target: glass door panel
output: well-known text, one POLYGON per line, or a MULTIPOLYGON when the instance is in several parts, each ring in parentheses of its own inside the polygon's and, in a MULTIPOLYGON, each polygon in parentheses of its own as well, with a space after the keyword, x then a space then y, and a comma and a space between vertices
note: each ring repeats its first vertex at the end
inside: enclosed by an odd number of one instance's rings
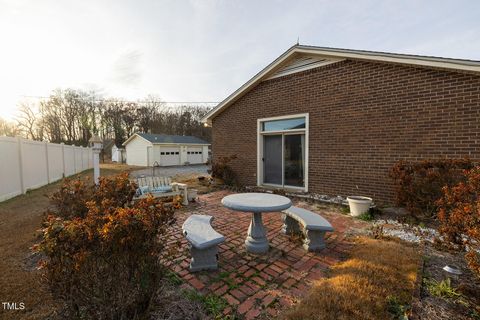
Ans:
POLYGON ((304 174, 305 152, 305 134, 285 134, 284 137, 284 185, 289 186, 304 187, 304 174))
POLYGON ((283 174, 282 169, 282 135, 264 135, 264 150, 263 154, 264 176, 263 183, 282 185, 282 178, 283 174))

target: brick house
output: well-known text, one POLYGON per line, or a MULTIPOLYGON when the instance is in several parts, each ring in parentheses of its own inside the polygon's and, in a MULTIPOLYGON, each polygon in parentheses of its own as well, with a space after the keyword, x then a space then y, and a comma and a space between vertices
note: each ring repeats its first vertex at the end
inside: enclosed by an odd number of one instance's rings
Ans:
POLYGON ((214 161, 223 156, 237 155, 231 165, 243 185, 256 185, 268 188, 280 188, 316 194, 333 195, 359 195, 372 196, 376 202, 389 203, 393 202, 393 188, 387 172, 399 160, 417 160, 433 158, 460 158, 465 156, 480 160, 480 61, 476 61, 316 47, 297 45, 292 47, 209 112, 202 120, 212 126, 212 151, 214 161))

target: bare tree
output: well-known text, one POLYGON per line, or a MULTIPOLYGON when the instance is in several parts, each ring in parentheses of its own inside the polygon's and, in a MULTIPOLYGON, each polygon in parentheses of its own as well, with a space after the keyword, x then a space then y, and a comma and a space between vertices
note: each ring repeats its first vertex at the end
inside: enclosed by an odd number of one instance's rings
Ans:
POLYGON ((42 121, 46 137, 50 142, 59 143, 64 141, 64 138, 62 130, 62 125, 63 121, 61 120, 62 116, 60 109, 57 107, 59 103, 57 97, 53 95, 48 100, 40 102, 40 112, 42 116, 42 121))
POLYGON ((115 139, 115 144, 120 145, 130 136, 136 132, 142 132, 179 135, 194 135, 209 141, 211 136, 210 129, 204 127, 200 120, 209 109, 203 106, 185 106, 169 107, 156 96, 151 95, 137 102, 126 102, 116 98, 102 99, 97 99, 95 93, 71 89, 57 89, 46 99, 39 103, 38 114, 33 105, 24 103, 20 107, 20 115, 18 119, 18 127, 26 137, 38 140, 45 138, 49 141, 57 143, 63 142, 73 144, 87 145, 89 140, 93 133, 98 133, 103 139, 115 139))
POLYGON ((181 106, 176 108, 165 109, 157 114, 151 124, 151 133, 157 133, 179 135, 191 135, 199 137, 207 141, 211 141, 211 129, 204 126, 200 119, 207 113, 209 109, 202 106, 181 106))
POLYGON ((0 118, 0 136, 8 136, 12 137, 16 136, 20 134, 20 132, 16 124, 8 121, 2 118, 0 118))
POLYGON ((165 108, 165 104, 161 100, 161 99, 153 95, 149 95, 145 99, 140 101, 136 111, 137 123, 138 130, 145 133, 151 133, 152 127, 154 122, 156 118, 165 108))
POLYGON ((19 115, 17 119, 17 125, 19 129, 24 135, 27 139, 28 138, 35 140, 43 140, 43 128, 41 124, 41 119, 36 111, 34 111, 34 106, 26 102, 22 102, 19 107, 19 115))
POLYGON ((125 110, 123 101, 116 99, 110 99, 106 101, 103 112, 103 116, 105 120, 105 125, 110 128, 113 132, 116 145, 121 145, 126 139, 126 132, 124 124, 124 114, 125 110))

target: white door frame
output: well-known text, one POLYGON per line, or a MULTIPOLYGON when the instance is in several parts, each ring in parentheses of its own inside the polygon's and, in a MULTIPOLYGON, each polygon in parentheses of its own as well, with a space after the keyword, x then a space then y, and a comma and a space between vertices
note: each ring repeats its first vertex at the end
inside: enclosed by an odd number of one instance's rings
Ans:
MULTIPOLYGON (((280 188, 294 189, 308 192, 309 146, 309 113, 304 113, 298 114, 257 119, 257 186, 270 186, 280 188), (263 183, 263 163, 262 159, 263 155, 263 135, 275 135, 294 134, 296 133, 305 133, 305 152, 304 175, 304 187, 287 186, 270 184, 263 183), (262 132, 262 122, 276 120, 296 118, 300 118, 305 117, 305 129, 299 129, 276 131, 270 131, 262 132)), ((284 175, 283 165, 284 166, 283 154, 284 150, 283 144, 284 144, 282 136, 282 175, 284 175)))

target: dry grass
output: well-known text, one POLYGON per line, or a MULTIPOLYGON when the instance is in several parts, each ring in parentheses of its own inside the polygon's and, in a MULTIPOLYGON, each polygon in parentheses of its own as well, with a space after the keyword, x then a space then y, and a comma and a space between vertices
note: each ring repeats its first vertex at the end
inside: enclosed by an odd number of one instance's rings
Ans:
POLYGON ((285 317, 287 319, 394 319, 393 315, 388 310, 394 300, 394 307, 411 303, 413 290, 415 286, 420 256, 416 249, 398 242, 361 238, 353 252, 351 258, 346 261, 333 266, 330 277, 317 281, 309 294, 292 310, 287 313, 285 317))
POLYGON ((189 174, 179 174, 173 177, 173 181, 187 184, 189 189, 195 189, 197 190, 199 194, 211 192, 215 190, 215 186, 210 184, 209 182, 210 178, 210 175, 204 174, 198 174, 193 173, 189 174), (205 178, 202 182, 198 179, 199 177, 205 177, 205 178))
MULTIPOLYGON (((37 231, 40 227, 44 212, 50 203, 47 196, 57 190, 62 182, 56 182, 38 189, 30 191, 28 193, 0 203, 0 298, 1 302, 24 302, 26 309, 22 311, 4 311, 0 305, 0 319, 45 319, 55 308, 55 304, 48 291, 40 282, 40 273, 35 269, 37 260, 31 253, 30 247, 37 241, 39 235, 37 231)), ((101 164, 101 175, 110 175, 137 168, 124 165, 112 164, 101 164)), ((76 176, 93 179, 92 170, 88 170, 76 176)))

